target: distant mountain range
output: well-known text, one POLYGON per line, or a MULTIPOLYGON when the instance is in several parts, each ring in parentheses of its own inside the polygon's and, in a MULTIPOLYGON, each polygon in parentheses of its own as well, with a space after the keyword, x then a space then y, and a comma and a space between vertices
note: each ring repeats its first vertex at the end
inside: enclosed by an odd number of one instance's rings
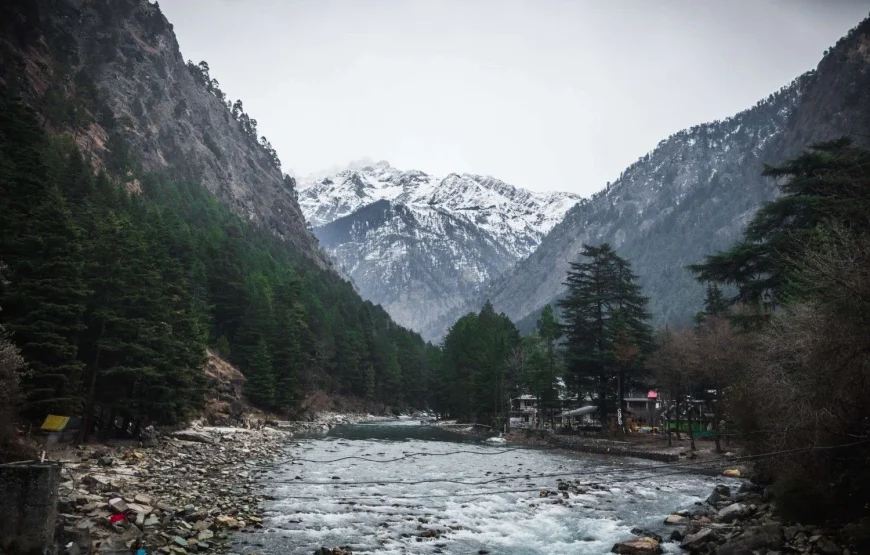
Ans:
POLYGON ((698 125, 670 136, 622 172, 613 183, 586 200, 567 193, 538 194, 516 188, 490 177, 452 174, 440 180, 418 171, 399 171, 385 162, 347 170, 301 184, 299 203, 324 248, 353 279, 364 297, 382 304, 400 322, 436 340, 464 313, 478 310, 486 299, 529 332, 543 306, 559 300, 569 263, 577 259, 584 244, 611 243, 620 255, 631 260, 645 290, 656 324, 686 325, 701 305, 703 288, 685 267, 735 242, 756 210, 777 195, 778 182, 760 176, 765 164, 780 164, 814 142, 847 136, 862 144, 870 138, 870 24, 867 19, 826 52, 817 69, 804 74, 750 108, 728 119, 698 125))
POLYGON ((375 164, 343 170, 335 174, 299 184, 299 203, 321 245, 358 287, 363 297, 382 305, 399 323, 417 330, 429 339, 437 339, 443 330, 431 327, 447 313, 466 304, 482 284, 499 276, 517 261, 533 252, 543 238, 581 198, 571 193, 537 193, 515 187, 492 177, 466 174, 451 174, 441 179, 416 170, 399 170, 382 161, 375 164))
POLYGON ((649 299, 656 324, 686 325, 701 305, 704 290, 685 266, 702 260, 704 256, 728 247, 740 236, 747 222, 763 203, 776 197, 778 182, 761 176, 765 164, 776 165, 794 156, 811 143, 847 136, 866 144, 870 135, 870 20, 865 20, 825 53, 816 70, 809 71, 754 106, 726 120, 703 124, 674 134, 626 169, 610 186, 572 208, 531 254, 502 276, 488 282, 476 299, 448 315, 438 327, 443 330, 464 312, 478 308, 487 298, 528 332, 545 304, 555 302, 564 292, 563 282, 570 262, 576 259, 584 244, 611 243, 620 255, 631 260, 649 299))

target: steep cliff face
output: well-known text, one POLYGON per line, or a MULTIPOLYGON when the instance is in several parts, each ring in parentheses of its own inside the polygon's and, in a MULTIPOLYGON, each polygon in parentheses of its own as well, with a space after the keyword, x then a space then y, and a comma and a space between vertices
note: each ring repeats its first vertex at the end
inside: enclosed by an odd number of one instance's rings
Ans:
POLYGON ((346 170, 302 184, 299 196, 303 211, 315 227, 315 233, 341 270, 351 277, 363 297, 383 306, 399 323, 419 331, 426 339, 440 338, 439 322, 445 314, 452 313, 474 296, 481 284, 498 276, 536 248, 542 238, 580 198, 570 193, 537 193, 512 186, 489 176, 451 174, 441 179, 416 170, 402 171, 384 162, 346 170))
POLYGON ((685 324, 700 307, 703 289, 684 266, 701 260, 705 255, 727 247, 739 237, 748 220, 763 203, 775 197, 778 183, 760 176, 765 164, 777 164, 796 154, 808 144, 847 135, 866 143, 870 119, 870 24, 867 19, 826 54, 816 70, 803 75, 788 86, 728 120, 699 125, 680 132, 661 142, 657 148, 625 170, 611 186, 574 207, 542 241, 537 250, 502 278, 491 283, 472 306, 466 306, 440 323, 445 328, 458 313, 478 305, 487 298, 514 320, 532 322, 543 305, 555 301, 564 291, 563 283, 570 262, 576 260, 584 244, 611 243, 621 255, 631 260, 651 301, 651 308, 657 323, 685 324))
POLYGON ((330 265, 307 226, 296 199, 295 180, 282 174, 273 152, 259 142, 254 126, 235 117, 216 85, 196 67, 187 66, 170 25, 157 5, 144 0, 14 0, 4 6, 0 52, 3 67, 0 77, 10 88, 17 89, 46 117, 46 123, 60 131, 68 130, 95 165, 121 169, 127 157, 149 171, 201 182, 238 215, 277 234, 322 268, 330 265), (77 121, 96 121, 84 129, 77 121))

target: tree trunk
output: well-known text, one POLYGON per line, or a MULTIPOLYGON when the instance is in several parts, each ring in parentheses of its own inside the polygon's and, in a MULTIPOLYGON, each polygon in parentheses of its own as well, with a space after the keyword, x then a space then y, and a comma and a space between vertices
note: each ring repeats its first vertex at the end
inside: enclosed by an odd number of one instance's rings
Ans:
POLYGON ((618 372, 618 386, 619 408, 618 416, 619 414, 618 424, 620 428, 619 432, 624 435, 626 432, 626 424, 625 424, 627 416, 626 409, 624 385, 624 371, 621 367, 618 372))
POLYGON ((721 390, 716 390, 716 399, 714 400, 713 411, 713 424, 715 436, 715 443, 716 453, 722 453, 721 442, 721 435, 720 423, 722 418, 720 406, 721 394, 721 390))
POLYGON ((599 398, 599 416, 601 423, 601 432, 606 433, 607 419, 606 388, 606 377, 603 372, 599 376, 599 393, 598 391, 599 398))
POLYGON ((667 431, 668 447, 672 447, 672 436, 670 426, 670 419, 666 420, 667 431))
POLYGON ((690 442, 690 447, 692 451, 696 450, 694 434, 693 429, 693 404, 690 404, 688 411, 688 431, 690 442))
POLYGON ((101 322, 100 332, 97 337, 96 352, 91 367, 91 374, 84 409, 81 427, 79 431, 79 436, 78 443, 86 443, 90 429, 93 423, 93 415, 95 396, 95 391, 99 369, 99 363, 101 352, 101 347, 99 341, 105 332, 105 317, 101 322))
POLYGON ((681 416, 681 412, 680 410, 681 404, 679 400, 679 395, 675 401, 676 417, 676 427, 675 431, 677 440, 681 441, 680 429, 682 421, 681 416))

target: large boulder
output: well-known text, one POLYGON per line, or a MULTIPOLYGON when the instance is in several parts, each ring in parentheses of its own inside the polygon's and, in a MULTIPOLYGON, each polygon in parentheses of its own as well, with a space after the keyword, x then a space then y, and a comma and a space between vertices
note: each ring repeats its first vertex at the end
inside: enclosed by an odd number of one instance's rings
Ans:
POLYGON ((684 549, 693 553, 705 550, 708 544, 716 540, 716 536, 712 528, 704 528, 698 532, 687 536, 682 540, 681 547, 684 549))
POLYGON ((711 494, 707 499, 706 502, 711 505, 715 505, 722 502, 730 499, 731 492, 729 487, 719 483, 711 494))
POLYGON ((202 443, 213 443, 214 441, 211 435, 204 432, 193 430, 182 430, 171 433, 171 437, 186 441, 202 443))
POLYGON ((824 555, 839 555, 841 551, 837 544, 828 538, 822 537, 817 541, 816 545, 816 549, 824 555))
POLYGON ((631 533, 637 536, 654 539, 660 543, 664 541, 662 537, 658 534, 650 530, 637 527, 631 530, 631 533))
POLYGON ((775 524, 771 524, 762 526, 749 528, 743 535, 729 540, 724 544, 718 547, 716 551, 716 555, 743 555, 751 552, 755 550, 774 551, 778 550, 784 545, 783 536, 783 529, 781 525, 775 524))
POLYGON ((676 514, 672 514, 665 519, 664 524, 675 525, 683 524, 689 519, 685 516, 676 514))
POLYGON ((734 503, 727 506, 718 511, 717 517, 721 522, 730 523, 747 517, 751 512, 750 507, 742 503, 734 503))
POLYGON ((643 537, 620 542, 614 545, 611 552, 621 555, 659 555, 663 553, 663 549, 658 541, 652 538, 643 537))

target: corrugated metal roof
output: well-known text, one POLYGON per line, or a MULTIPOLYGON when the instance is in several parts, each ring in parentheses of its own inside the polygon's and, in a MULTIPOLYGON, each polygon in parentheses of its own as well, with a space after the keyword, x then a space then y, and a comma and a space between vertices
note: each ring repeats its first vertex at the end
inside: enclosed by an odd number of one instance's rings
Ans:
POLYGON ((586 406, 564 412, 560 414, 556 415, 556 417, 561 417, 580 416, 588 414, 598 410, 598 406, 586 406))

